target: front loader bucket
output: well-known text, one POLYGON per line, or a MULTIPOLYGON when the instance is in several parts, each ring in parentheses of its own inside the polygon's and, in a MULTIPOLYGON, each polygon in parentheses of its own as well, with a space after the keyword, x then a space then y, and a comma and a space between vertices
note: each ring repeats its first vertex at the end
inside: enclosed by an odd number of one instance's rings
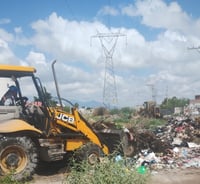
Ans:
POLYGON ((124 155, 124 141, 127 141, 126 138, 125 134, 123 130, 115 129, 101 129, 103 130, 98 130, 97 133, 100 137, 103 143, 109 148, 109 152, 110 154, 119 153, 122 155, 124 155))

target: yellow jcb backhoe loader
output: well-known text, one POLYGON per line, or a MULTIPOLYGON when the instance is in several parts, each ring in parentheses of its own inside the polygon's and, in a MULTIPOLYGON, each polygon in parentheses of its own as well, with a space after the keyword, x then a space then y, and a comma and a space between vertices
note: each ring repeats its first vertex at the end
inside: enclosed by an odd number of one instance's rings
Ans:
POLYGON ((51 104, 46 91, 39 78, 35 76, 36 69, 32 67, 5 65, 0 65, 0 92, 2 93, 4 82, 1 81, 5 80, 9 82, 8 90, 3 95, 0 102, 0 175, 6 175, 12 172, 14 179, 21 180, 25 178, 29 178, 34 174, 39 161, 44 161, 48 162, 52 161, 61 160, 65 157, 67 157, 76 151, 79 153, 78 158, 85 159, 93 165, 101 155, 107 155, 115 151, 119 146, 121 140, 125 140, 123 130, 109 130, 108 132, 102 131, 96 131, 82 116, 76 107, 72 103, 70 112, 65 111, 62 104, 65 101, 70 102, 60 97, 54 67, 55 62, 52 63, 53 74, 57 91, 58 101, 59 106, 54 106, 51 104), (26 95, 30 90, 32 94, 26 95))

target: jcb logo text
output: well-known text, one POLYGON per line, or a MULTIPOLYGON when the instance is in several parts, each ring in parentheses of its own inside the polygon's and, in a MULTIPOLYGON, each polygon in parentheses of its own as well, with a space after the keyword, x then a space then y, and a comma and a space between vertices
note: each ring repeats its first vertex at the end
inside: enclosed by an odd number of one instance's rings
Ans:
POLYGON ((74 122, 74 118, 61 113, 57 115, 59 116, 55 117, 59 120, 63 120, 61 121, 67 122, 73 124, 74 122))

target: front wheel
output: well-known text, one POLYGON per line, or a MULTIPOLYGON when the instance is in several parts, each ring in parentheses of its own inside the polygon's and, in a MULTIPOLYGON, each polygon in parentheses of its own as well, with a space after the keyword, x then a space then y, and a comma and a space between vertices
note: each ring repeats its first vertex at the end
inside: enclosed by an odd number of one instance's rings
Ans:
POLYGON ((17 180, 22 180, 30 178, 34 173, 38 160, 38 156, 36 148, 34 142, 30 139, 26 137, 2 137, 0 140, 0 173, 1 175, 5 175, 12 174, 12 179, 17 180))
POLYGON ((76 151, 75 150, 75 154, 76 160, 81 161, 86 161, 88 164, 93 165, 98 162, 100 161, 100 157, 104 156, 103 155, 103 153, 101 149, 96 145, 92 143, 88 143, 84 145, 76 151))

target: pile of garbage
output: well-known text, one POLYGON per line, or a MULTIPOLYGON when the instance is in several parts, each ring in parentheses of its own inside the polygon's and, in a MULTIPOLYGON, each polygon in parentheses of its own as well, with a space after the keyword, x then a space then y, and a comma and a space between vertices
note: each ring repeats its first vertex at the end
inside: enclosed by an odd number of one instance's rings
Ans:
MULTIPOLYGON (((154 170, 166 169, 177 168, 186 168, 191 167, 200 168, 200 118, 192 118, 185 116, 178 117, 172 117, 166 121, 165 125, 157 127, 154 131, 146 129, 142 127, 127 127, 123 131, 128 134, 129 140, 128 145, 130 149, 129 156, 125 159, 127 159, 126 164, 134 166, 141 168, 147 167, 154 170)), ((110 122, 101 121, 93 124, 94 128, 98 130, 109 129, 113 129, 115 126, 115 124, 110 122)), ((119 155, 116 156, 117 160, 119 160, 119 155)))
POLYGON ((162 127, 158 127, 154 132, 159 139, 164 140, 170 141, 172 145, 181 146, 185 146, 187 147, 190 142, 193 142, 197 144, 200 144, 200 119, 193 119, 186 117, 175 117, 177 118, 173 118, 169 119, 166 125, 162 127))
POLYGON ((147 130, 140 132, 134 131, 130 129, 130 133, 132 133, 135 138, 132 143, 136 148, 136 152, 134 156, 130 158, 131 162, 136 164, 137 167, 148 167, 154 170, 166 169, 177 168, 186 168, 191 167, 200 168, 200 119, 193 119, 186 117, 175 117, 177 118, 172 118, 167 121, 166 125, 161 127, 157 127, 154 132, 146 131, 147 130))

